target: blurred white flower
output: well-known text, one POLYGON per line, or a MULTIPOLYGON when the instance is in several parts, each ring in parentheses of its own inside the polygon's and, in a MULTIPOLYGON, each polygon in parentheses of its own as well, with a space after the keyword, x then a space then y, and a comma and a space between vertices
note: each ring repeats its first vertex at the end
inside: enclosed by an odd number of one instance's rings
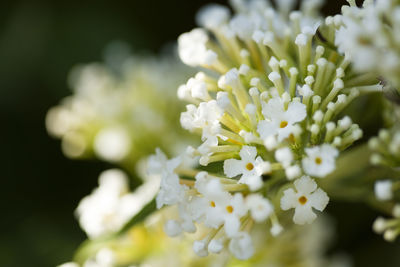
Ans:
POLYGON ((194 29, 190 32, 180 35, 178 39, 179 49, 179 55, 183 62, 190 66, 212 65, 217 59, 217 54, 213 51, 207 48, 206 44, 208 40, 208 34, 202 29, 198 28, 194 29))
POLYGON ((245 232, 240 232, 236 237, 232 238, 232 239, 229 244, 229 249, 236 258, 243 260, 249 259, 254 253, 254 248, 252 240, 249 234, 245 232))
POLYGON ((303 158, 302 163, 304 170, 308 175, 316 177, 322 178, 334 171, 336 167, 335 162, 336 158, 339 153, 337 149, 327 144, 323 144, 323 145, 310 148, 306 148, 305 151, 308 157, 303 158))
POLYGON ((102 173, 99 177, 99 187, 94 190, 90 195, 83 198, 80 202, 76 210, 76 215, 82 228, 91 239, 110 233, 117 231, 134 215, 138 213, 144 206, 153 199, 158 189, 158 181, 154 180, 145 183, 136 189, 134 193, 129 192, 128 178, 125 173, 117 169, 110 169, 102 173))
POLYGON ((124 128, 120 127, 114 127, 112 128, 106 128, 99 131, 95 137, 94 142, 94 150, 98 157, 105 160, 112 162, 116 162, 120 161, 126 157, 130 151, 131 146, 131 142, 130 137, 128 133, 124 128))
POLYGON ((262 222, 266 220, 269 217, 273 210, 273 207, 269 200, 263 197, 259 194, 250 194, 246 199, 246 204, 247 206, 250 211, 252 218, 257 222, 262 222))

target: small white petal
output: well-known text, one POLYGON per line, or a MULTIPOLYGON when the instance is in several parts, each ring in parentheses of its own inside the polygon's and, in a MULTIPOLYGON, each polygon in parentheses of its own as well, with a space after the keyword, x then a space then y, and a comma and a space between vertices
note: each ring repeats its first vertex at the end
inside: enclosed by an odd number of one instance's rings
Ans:
POLYGON ((232 237, 236 236, 240 229, 240 221, 237 216, 232 215, 228 215, 230 216, 226 216, 225 221, 224 228, 226 233, 228 237, 232 237))
POLYGON ((240 152, 240 156, 242 160, 249 161, 254 161, 257 155, 257 151, 256 147, 250 146, 243 146, 240 152))
POLYGON ((299 179, 297 179, 294 183, 294 185, 296 189, 299 193, 308 195, 309 194, 317 189, 317 185, 315 181, 309 177, 308 176, 304 176, 299 179))
POLYGON ((224 161, 224 167, 223 165, 225 175, 230 178, 234 177, 242 173, 242 165, 240 160, 233 159, 229 159, 224 161))
POLYGON ((288 188, 290 189, 287 189, 283 192, 284 194, 280 201, 280 203, 282 210, 288 210, 296 207, 298 202, 297 197, 295 192, 292 188, 288 188))
POLYGON ((290 123, 294 123, 298 122, 303 121, 307 114, 306 111, 306 107, 304 104, 297 102, 290 102, 288 106, 288 110, 287 110, 286 114, 290 123))
POLYGON ((293 219, 294 223, 302 225, 307 223, 308 224, 312 223, 316 218, 317 217, 315 213, 312 210, 312 209, 306 206, 298 206, 297 208, 296 206, 295 213, 293 219))
POLYGON ((329 198, 327 194, 321 189, 319 188, 309 196, 308 199, 309 202, 312 207, 320 211, 323 211, 327 205, 329 201, 329 198))

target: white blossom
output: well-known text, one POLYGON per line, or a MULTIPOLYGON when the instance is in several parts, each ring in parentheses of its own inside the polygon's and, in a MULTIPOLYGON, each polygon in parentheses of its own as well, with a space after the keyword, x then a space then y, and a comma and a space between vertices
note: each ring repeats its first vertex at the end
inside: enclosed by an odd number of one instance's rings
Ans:
POLYGON ((336 166, 335 161, 339 153, 337 149, 332 146, 327 144, 323 144, 323 145, 310 148, 306 148, 305 151, 307 155, 302 161, 302 165, 306 174, 320 178, 324 177, 334 171, 336 166))
POLYGON ((160 175, 161 179, 160 185, 160 189, 158 193, 156 198, 157 208, 160 209, 164 205, 171 205, 179 203, 184 197, 186 187, 180 184, 180 180, 178 175, 173 171, 182 164, 182 158, 178 157, 168 160, 165 154, 158 148, 156 150, 156 154, 149 157, 148 162, 148 173, 155 175, 160 175))
POLYGON ((131 143, 130 137, 126 129, 119 127, 114 127, 108 128, 103 129, 99 132, 97 134, 94 141, 94 151, 100 158, 114 162, 120 161, 126 157, 130 151, 131 143))
POLYGON ((99 178, 99 187, 94 190, 91 195, 84 197, 80 202, 76 210, 76 214, 79 220, 80 225, 90 238, 95 238, 102 235, 119 229, 128 218, 126 218, 121 209, 122 208, 121 203, 122 196, 128 192, 128 178, 122 171, 115 169, 109 170, 102 173, 99 178))
POLYGON ((244 203, 243 196, 239 193, 232 195, 228 192, 224 191, 219 180, 207 178, 206 173, 201 173, 196 176, 196 183, 195 187, 203 196, 203 198, 199 200, 201 204, 197 212, 204 215, 205 225, 213 228, 217 228, 221 225, 224 224, 225 231, 228 236, 234 236, 239 231, 240 225, 240 218, 247 213, 247 209, 244 203))
POLYGON ((166 173, 161 177, 160 189, 159 194, 158 192, 156 199, 157 207, 159 210, 162 206, 167 205, 171 205, 176 204, 183 200, 186 188, 182 185, 180 183, 179 177, 177 174, 173 173, 166 173))
POLYGON ((99 187, 94 190, 90 195, 83 198, 80 202, 76 210, 76 214, 78 218, 80 225, 84 231, 88 234, 89 238, 96 238, 102 235, 119 230, 130 218, 136 214, 148 203, 154 198, 158 190, 158 179, 153 179, 140 186, 133 192, 129 192, 128 178, 125 173, 117 169, 110 169, 102 173, 99 177, 99 187))
POLYGON ((224 161, 224 172, 227 176, 231 178, 236 176, 241 175, 239 182, 240 183, 248 184, 251 190, 255 190, 259 189, 262 185, 262 181, 261 176, 262 174, 270 171, 270 166, 269 162, 264 162, 260 156, 257 157, 257 151, 256 147, 248 146, 243 146, 240 153, 241 160, 233 159, 229 159, 224 161))
POLYGON ((197 129, 201 129, 203 134, 203 139, 204 139, 211 135, 212 136, 217 134, 220 128, 219 118, 222 116, 222 111, 215 100, 211 100, 209 101, 200 103, 199 107, 192 105, 187 105, 187 111, 182 113, 180 119, 182 127, 190 131, 193 131, 197 129))
POLYGON ((258 125, 257 129, 260 134, 260 136, 264 139, 272 135, 278 135, 278 141, 281 141, 289 136, 293 131, 294 124, 302 121, 306 116, 306 107, 304 104, 296 102, 290 102, 286 111, 284 108, 284 103, 281 98, 277 97, 269 100, 267 104, 263 103, 262 112, 266 120, 261 121, 258 125))
POLYGON ((147 169, 150 175, 151 174, 164 174, 162 173, 170 174, 182 163, 182 159, 179 157, 174 158, 170 160, 168 160, 167 156, 164 154, 160 148, 156 148, 156 154, 149 156, 147 164, 147 169))
POLYGON ((217 4, 208 4, 200 9, 197 14, 196 17, 196 21, 199 25, 212 30, 217 28, 221 26, 228 21, 230 14, 230 12, 228 8, 224 6, 217 4))
POLYGON ((263 197, 259 194, 250 194, 246 199, 246 204, 247 206, 250 211, 252 218, 257 222, 262 222, 266 220, 273 211, 273 207, 269 200, 263 197))
POLYGON ((318 188, 316 182, 308 176, 303 176, 295 181, 294 184, 296 191, 291 188, 284 191, 284 195, 281 199, 281 208, 284 210, 288 210, 294 208, 295 212, 293 220, 296 224, 301 224, 310 223, 314 221, 317 217, 312 208, 322 211, 324 210, 329 201, 329 197, 327 195, 322 189, 318 188))
POLYGON ((208 35, 203 29, 197 28, 190 31, 192 32, 185 33, 179 36, 178 41, 178 48, 179 55, 182 61, 186 64, 191 66, 208 65, 212 65, 217 59, 217 54, 213 51, 207 48, 206 44, 208 40, 208 35))

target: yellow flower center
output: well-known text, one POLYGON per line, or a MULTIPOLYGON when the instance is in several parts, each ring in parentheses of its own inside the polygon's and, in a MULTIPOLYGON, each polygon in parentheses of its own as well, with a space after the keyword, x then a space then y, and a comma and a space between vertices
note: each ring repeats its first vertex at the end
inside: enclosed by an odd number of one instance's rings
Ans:
POLYGON ((280 128, 285 128, 288 124, 288 122, 286 121, 281 121, 280 126, 280 128))
POLYGON ((320 157, 316 157, 315 159, 315 163, 319 165, 322 163, 322 159, 320 157))
POLYGON ((233 208, 233 207, 229 205, 229 206, 226 207, 226 209, 228 213, 232 213, 234 209, 233 208))
POLYGON ((215 207, 216 205, 214 201, 211 201, 210 204, 211 207, 215 207))
POLYGON ((298 200, 301 205, 307 204, 305 203, 308 201, 306 197, 305 196, 301 196, 298 200))
POLYGON ((248 163, 246 166, 246 169, 250 171, 254 169, 254 165, 252 163, 248 163))

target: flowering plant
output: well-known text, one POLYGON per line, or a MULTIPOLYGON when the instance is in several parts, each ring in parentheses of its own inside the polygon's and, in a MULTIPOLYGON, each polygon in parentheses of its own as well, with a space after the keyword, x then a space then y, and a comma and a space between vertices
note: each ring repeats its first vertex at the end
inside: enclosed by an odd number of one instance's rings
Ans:
MULTIPOLYGON (((144 210, 163 209, 164 229, 167 235, 177 237, 185 233, 193 239, 192 250, 200 257, 216 254, 226 255, 228 250, 238 260, 254 259, 263 246, 256 246, 254 234, 261 228, 266 239, 277 240, 298 230, 298 225, 313 224, 330 202, 337 199, 365 202, 394 217, 390 219, 379 217, 372 227, 377 233, 384 233, 385 240, 392 241, 400 234, 400 206, 396 197, 399 186, 400 149, 399 56, 400 2, 393 0, 365 1, 362 7, 357 7, 354 1, 348 1, 350 6, 342 6, 342 14, 323 18, 318 11, 322 1, 312 0, 302 1, 299 10, 294 10, 295 0, 276 1, 276 5, 260 0, 232 0, 231 4, 234 12, 222 5, 212 4, 201 9, 195 18, 200 26, 178 37, 178 53, 183 63, 200 70, 177 89, 178 98, 189 103, 180 115, 180 124, 185 130, 198 135, 199 144, 193 141, 177 156, 169 159, 160 148, 148 159, 144 176, 155 177, 160 184, 155 201, 145 206, 144 210), (371 120, 375 130, 371 130, 371 120)), ((118 223, 114 230, 120 229, 124 223, 118 223)), ((122 229, 129 229, 130 223, 122 229)))

